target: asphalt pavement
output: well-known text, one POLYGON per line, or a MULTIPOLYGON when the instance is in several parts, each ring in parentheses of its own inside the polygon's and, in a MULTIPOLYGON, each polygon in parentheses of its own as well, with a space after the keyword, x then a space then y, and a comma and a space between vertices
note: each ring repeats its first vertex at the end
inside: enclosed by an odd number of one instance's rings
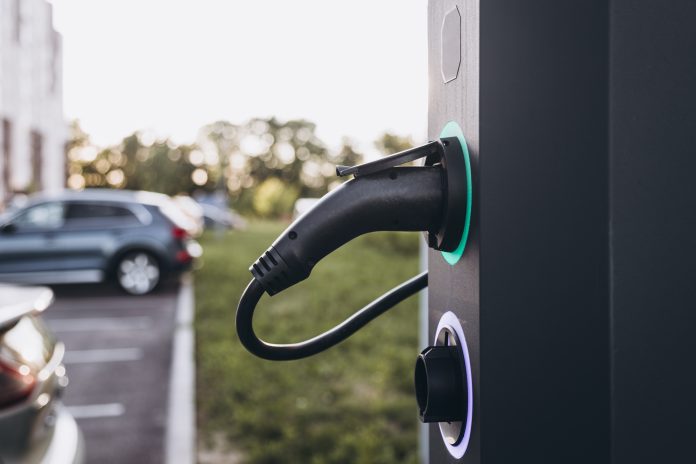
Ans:
POLYGON ((173 334, 176 324, 178 283, 167 283, 148 296, 128 296, 109 285, 54 286, 55 303, 45 311, 44 318, 58 339, 66 344, 65 365, 70 382, 65 393, 64 402, 77 420, 85 439, 87 463, 162 463, 165 459, 165 442, 173 334))

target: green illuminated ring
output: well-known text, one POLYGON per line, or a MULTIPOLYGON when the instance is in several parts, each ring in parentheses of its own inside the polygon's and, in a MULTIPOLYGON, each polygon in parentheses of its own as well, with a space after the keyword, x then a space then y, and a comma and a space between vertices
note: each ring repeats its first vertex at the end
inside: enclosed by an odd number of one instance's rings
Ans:
POLYGON ((464 157, 466 169, 466 187, 467 195, 465 217, 465 221, 462 235, 459 244, 455 250, 451 252, 441 252, 442 255, 446 262, 452 265, 456 264, 461 258, 465 250, 469 233, 471 219, 472 201, 473 188, 472 187, 472 178, 470 157, 465 137, 459 125, 454 121, 449 121, 442 130, 440 134, 440 138, 453 137, 457 137, 461 145, 462 151, 464 157))

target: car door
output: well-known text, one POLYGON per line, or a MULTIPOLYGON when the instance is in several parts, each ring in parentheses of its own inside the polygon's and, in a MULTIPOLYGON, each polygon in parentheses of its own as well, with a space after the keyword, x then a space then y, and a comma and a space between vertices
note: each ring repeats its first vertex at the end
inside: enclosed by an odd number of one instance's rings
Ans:
POLYGON ((64 258, 67 267, 72 270, 105 270, 107 261, 117 247, 121 235, 126 228, 132 227, 140 224, 135 215, 125 206, 115 202, 87 201, 66 201, 65 224, 55 237, 53 245, 64 258))
POLYGON ((0 227, 0 280, 14 281, 17 274, 52 272, 60 269, 60 259, 51 243, 57 231, 63 226, 65 209, 64 204, 59 201, 48 201, 22 209, 0 227))

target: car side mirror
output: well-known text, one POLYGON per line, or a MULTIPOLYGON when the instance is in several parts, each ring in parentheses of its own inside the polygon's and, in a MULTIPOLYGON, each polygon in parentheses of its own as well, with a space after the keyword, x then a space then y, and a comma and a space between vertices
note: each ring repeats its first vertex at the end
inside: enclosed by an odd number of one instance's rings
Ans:
POLYGON ((17 231, 17 227, 14 223, 10 222, 0 226, 0 233, 5 234, 11 234, 17 231))

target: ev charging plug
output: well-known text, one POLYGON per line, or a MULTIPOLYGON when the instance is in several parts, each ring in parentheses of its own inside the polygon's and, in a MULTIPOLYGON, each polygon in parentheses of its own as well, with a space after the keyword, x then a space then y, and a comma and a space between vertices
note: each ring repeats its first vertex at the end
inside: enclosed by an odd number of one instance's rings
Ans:
POLYGON ((252 322, 254 310, 264 292, 272 296, 307 278, 316 264, 327 255, 349 241, 363 234, 376 231, 426 231, 429 246, 442 251, 454 251, 462 239, 467 205, 466 164, 462 146, 456 137, 445 138, 368 163, 352 167, 338 166, 336 170, 339 176, 353 175, 354 177, 323 197, 313 208, 291 224, 250 268, 253 277, 241 298, 236 314, 236 327, 241 343, 253 354, 269 360, 290 360, 303 358, 320 352, 344 340, 376 317, 408 297, 427 286, 427 271, 402 284, 374 301, 334 328, 307 341, 291 344, 271 344, 259 339, 254 332, 252 322), (399 165, 420 158, 425 158, 425 166, 407 167, 399 165))
POLYGON ((437 423, 445 446, 453 457, 461 458, 466 451, 470 440, 473 414, 473 383, 469 353, 462 324, 454 313, 447 311, 443 315, 438 324, 433 345, 423 350, 416 360, 414 378, 416 395, 420 420, 425 423, 437 423))

